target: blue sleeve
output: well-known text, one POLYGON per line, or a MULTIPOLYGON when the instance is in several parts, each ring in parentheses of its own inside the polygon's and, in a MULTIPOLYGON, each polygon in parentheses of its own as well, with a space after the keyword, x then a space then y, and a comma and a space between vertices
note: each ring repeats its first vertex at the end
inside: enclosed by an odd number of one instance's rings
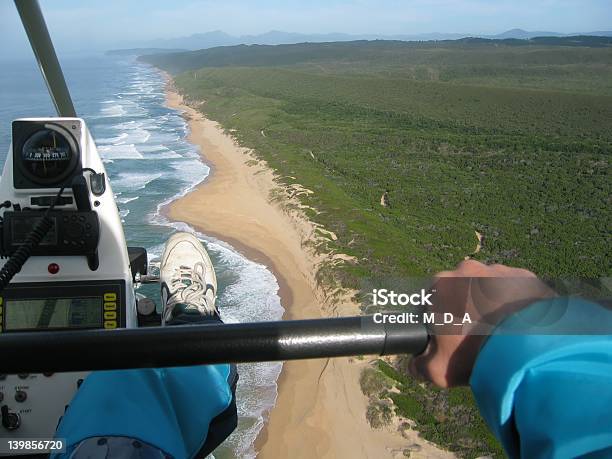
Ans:
POLYGON ((470 383, 483 418, 512 458, 564 458, 587 456, 592 459, 612 456, 612 310, 577 298, 559 298, 534 304, 503 322, 481 349, 473 370, 470 383))
POLYGON ((65 438, 68 447, 66 457, 83 440, 94 437, 126 437, 139 440, 155 447, 176 458, 192 458, 204 444, 211 420, 231 405, 233 394, 229 383, 230 373, 230 364, 203 366, 94 372, 87 377, 75 396, 62 419, 56 433, 56 438, 65 438))

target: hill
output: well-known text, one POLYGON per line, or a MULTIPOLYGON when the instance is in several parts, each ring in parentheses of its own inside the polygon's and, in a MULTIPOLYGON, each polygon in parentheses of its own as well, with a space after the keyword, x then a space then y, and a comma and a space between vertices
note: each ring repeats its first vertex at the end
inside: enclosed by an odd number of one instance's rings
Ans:
POLYGON ((474 229, 485 235, 489 244, 481 255, 485 260, 519 264, 547 276, 576 275, 597 277, 607 272, 602 223, 610 220, 609 210, 597 205, 609 199, 608 160, 612 147, 612 52, 608 38, 574 37, 501 41, 472 39, 435 43, 414 43, 379 41, 288 45, 223 47, 194 52, 146 56, 139 58, 170 71, 191 70, 176 77, 177 86, 192 100, 207 100, 203 110, 237 135, 244 144, 260 152, 284 176, 296 176, 306 188, 327 190, 307 203, 317 209, 334 209, 334 217, 316 217, 338 234, 339 247, 364 261, 352 269, 355 283, 365 273, 416 275, 447 268, 471 251, 474 229), (393 210, 375 210, 382 191, 392 187, 393 210), (598 44, 594 47, 540 44, 541 40, 598 44))
POLYGON ((376 34, 319 33, 315 34, 295 33, 276 30, 272 30, 261 34, 234 36, 219 30, 194 34, 187 36, 164 39, 151 40, 141 43, 141 47, 153 47, 166 49, 173 48, 184 48, 190 50, 204 49, 221 46, 233 46, 243 44, 256 44, 267 45, 290 44, 309 42, 315 43, 345 41, 376 40, 392 40, 407 41, 454 40, 469 37, 475 37, 491 39, 529 39, 542 36, 561 37, 581 35, 594 36, 612 36, 612 31, 600 31, 565 34, 556 32, 538 31, 529 31, 516 28, 498 34, 486 35, 475 33, 433 33, 376 34))
MULTIPOLYGON (((313 192, 301 197, 310 218, 335 234, 328 248, 354 257, 355 263, 321 267, 316 279, 361 291, 364 311, 371 312, 367 295, 373 287, 404 289, 430 274, 453 267, 467 256, 489 263, 500 263, 527 268, 548 279, 610 277, 609 224, 612 219, 610 169, 612 141, 612 50, 604 39, 575 37, 570 40, 595 46, 573 46, 562 38, 545 38, 565 44, 547 45, 541 41, 468 39, 441 43, 363 42, 217 48, 206 51, 140 58, 175 72, 190 69, 175 76, 175 85, 188 102, 224 127, 271 166, 286 185, 298 183, 313 192), (477 254, 475 230, 484 237, 477 254), (388 191, 388 207, 380 204, 383 192, 388 191)), ((485 426, 466 387, 448 391, 425 386, 405 376, 404 362, 395 368, 380 360, 362 376, 361 385, 371 402, 367 415, 372 425, 382 425, 392 412, 413 420, 422 436, 465 457, 502 457, 502 451, 485 426)))
POLYGON ((541 88, 612 94, 612 38, 600 37, 576 37, 564 38, 547 37, 530 40, 491 40, 475 38, 440 42, 363 41, 355 42, 311 43, 272 46, 262 45, 223 47, 180 53, 144 56, 140 59, 175 74, 194 69, 235 66, 299 68, 310 73, 379 76, 383 78, 411 79, 421 81, 433 81, 503 87, 541 88))

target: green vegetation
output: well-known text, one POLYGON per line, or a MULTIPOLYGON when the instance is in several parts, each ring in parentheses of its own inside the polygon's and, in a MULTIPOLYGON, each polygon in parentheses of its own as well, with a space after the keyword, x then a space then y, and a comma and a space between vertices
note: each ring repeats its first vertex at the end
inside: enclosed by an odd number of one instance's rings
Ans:
POLYGON ((392 416, 392 407, 390 402, 378 400, 371 400, 366 411, 366 418, 369 422, 370 426, 376 429, 383 427, 387 425, 391 422, 392 416))
MULTIPOLYGON (((346 266, 338 273, 345 287, 360 288, 365 277, 404 277, 428 274, 451 267, 475 250, 475 230, 483 234, 485 242, 478 259, 526 267, 541 275, 597 277, 609 272, 607 235, 610 221, 609 155, 612 148, 612 96, 517 88, 498 88, 366 75, 354 76, 314 73, 299 69, 248 67, 228 67, 197 70, 176 76, 176 85, 193 101, 207 101, 200 109, 235 133, 242 144, 254 148, 288 183, 297 182, 314 192, 302 200, 321 212, 310 216, 339 237, 329 245, 360 260, 355 266, 346 266), (388 188, 391 207, 380 207, 380 196, 388 188)), ((612 50, 590 48, 583 52, 606 51, 612 50)))
POLYGON ((173 73, 220 67, 270 67, 301 70, 311 73, 409 79, 421 81, 437 81, 495 87, 519 87, 563 90, 612 95, 612 37, 542 37, 529 40, 495 40, 473 39, 433 42, 367 41, 323 43, 308 43, 273 46, 261 45, 222 47, 190 52, 146 56, 144 60, 173 73))
MULTIPOLYGON (((528 41, 467 40, 433 43, 368 42, 238 47, 142 58, 171 71, 190 70, 175 77, 177 88, 204 113, 221 124, 272 166, 285 184, 299 183, 314 192, 300 199, 313 210, 308 216, 338 236, 328 248, 354 256, 357 262, 322 270, 343 286, 366 290, 367 282, 394 279, 406 282, 411 278, 451 268, 476 250, 475 230, 483 235, 483 247, 474 258, 528 268, 543 277, 591 277, 610 276, 610 155, 612 151, 612 51, 608 39, 567 43, 540 39, 528 41), (388 189, 389 207, 380 203, 383 192, 388 189)), ((396 413, 414 420, 424 437, 468 457, 484 454, 501 455, 501 450, 480 419, 468 389, 444 391, 416 383, 388 365, 378 363, 376 373, 365 373, 360 384, 372 401, 367 419, 380 427, 388 421, 390 399, 396 413)))
POLYGON ((362 372, 360 378, 360 386, 363 393, 368 396, 375 396, 381 394, 382 392, 390 387, 390 385, 385 375, 377 371, 372 368, 365 368, 362 372))
MULTIPOLYGON (((378 394, 370 396, 370 405, 374 422, 381 423, 382 415, 377 415, 386 400, 393 400, 396 414, 414 421, 421 436, 464 457, 477 457, 482 456, 503 457, 502 449, 481 418, 470 390, 466 388, 459 388, 451 390, 443 390, 429 384, 419 382, 404 376, 405 371, 400 371, 382 360, 378 360, 376 366, 387 387, 391 384, 398 392, 382 389, 378 394)), ((406 363, 401 361, 400 366, 406 363)))

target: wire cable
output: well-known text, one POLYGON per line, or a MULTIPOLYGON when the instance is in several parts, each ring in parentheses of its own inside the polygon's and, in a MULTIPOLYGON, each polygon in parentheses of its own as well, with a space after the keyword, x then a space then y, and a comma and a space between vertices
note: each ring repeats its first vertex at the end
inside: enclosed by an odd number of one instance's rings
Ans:
POLYGON ((49 214, 55 207, 66 187, 62 187, 57 194, 52 204, 45 212, 43 216, 28 235, 24 242, 6 262, 0 271, 0 293, 6 288, 12 279, 22 268, 31 255, 33 251, 39 244, 53 226, 53 220, 49 218, 49 214))

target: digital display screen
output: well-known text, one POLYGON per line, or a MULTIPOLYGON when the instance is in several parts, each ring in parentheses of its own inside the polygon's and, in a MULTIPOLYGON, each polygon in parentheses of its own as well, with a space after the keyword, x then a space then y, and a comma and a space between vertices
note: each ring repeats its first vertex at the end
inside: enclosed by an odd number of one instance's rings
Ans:
MULTIPOLYGON (((25 218, 18 216, 11 218, 11 227, 13 239, 12 242, 15 244, 23 244, 30 233, 43 217, 29 217, 25 218)), ((50 217, 53 221, 53 225, 39 244, 40 246, 48 245, 57 246, 57 237, 55 217, 50 217)))
POLYGON ((5 323, 3 328, 8 331, 65 328, 102 328, 102 299, 98 297, 90 298, 52 298, 42 299, 6 300, 4 308, 5 323))

